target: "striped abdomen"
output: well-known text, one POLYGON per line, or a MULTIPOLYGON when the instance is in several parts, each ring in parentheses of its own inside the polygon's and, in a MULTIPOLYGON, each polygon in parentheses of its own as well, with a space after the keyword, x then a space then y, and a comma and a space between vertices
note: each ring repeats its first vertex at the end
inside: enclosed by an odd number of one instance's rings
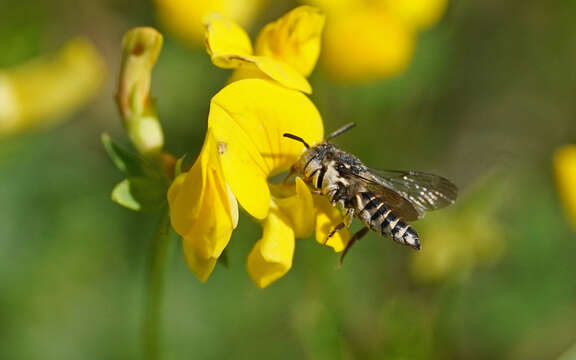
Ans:
POLYGON ((361 192, 356 194, 355 198, 356 202, 356 214, 363 223, 372 230, 382 234, 402 244, 410 246, 416 249, 420 249, 420 244, 418 236, 411 226, 398 218, 386 204, 369 192, 361 192))

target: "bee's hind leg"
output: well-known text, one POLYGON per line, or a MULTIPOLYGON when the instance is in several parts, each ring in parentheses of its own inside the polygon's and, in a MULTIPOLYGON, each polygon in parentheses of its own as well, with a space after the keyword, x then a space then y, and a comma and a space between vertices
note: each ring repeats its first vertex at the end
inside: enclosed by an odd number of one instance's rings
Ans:
POLYGON ((355 242, 359 240, 369 231, 369 227, 363 227, 363 228, 356 232, 350 239, 348 243, 342 253, 340 257, 339 266, 342 266, 344 258, 349 250, 355 242))

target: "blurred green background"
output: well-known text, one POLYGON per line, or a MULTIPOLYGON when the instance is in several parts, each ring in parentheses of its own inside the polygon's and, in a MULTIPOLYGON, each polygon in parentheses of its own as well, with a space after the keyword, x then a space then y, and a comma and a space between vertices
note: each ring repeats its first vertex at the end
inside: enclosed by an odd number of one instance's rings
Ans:
MULTIPOLYGON (((353 120, 359 126, 335 141, 373 167, 431 171, 452 179, 461 189, 461 198, 455 208, 433 214, 414 224, 423 241, 423 251, 418 254, 371 233, 351 251, 342 269, 336 269, 339 256, 311 240, 298 241, 292 271, 264 291, 255 287, 245 270, 245 257, 261 233, 258 225, 243 216, 228 248, 229 268, 219 265, 208 282, 202 285, 187 268, 177 237, 173 235, 167 272, 163 330, 165 359, 560 359, 576 359, 576 350, 569 350, 576 342, 576 244, 554 185, 551 157, 556 146, 574 141, 576 133, 576 2, 567 0, 452 0, 441 22, 421 35, 412 61, 405 74, 369 84, 347 84, 334 81, 319 67, 312 76, 313 99, 323 115, 327 132, 353 120)), ((167 149, 175 154, 197 154, 202 142, 210 99, 224 84, 229 73, 213 66, 202 48, 189 46, 172 36, 157 21, 152 3, 138 1, 4 0, 0 5, 0 68, 9 68, 44 53, 54 51, 76 34, 90 37, 104 57, 107 72, 97 97, 58 126, 1 139, 0 149, 0 359, 141 359, 140 337, 147 257, 155 229, 156 215, 131 212, 109 201, 110 190, 121 178, 101 148, 100 135, 104 131, 128 144, 113 100, 124 32, 135 25, 157 26, 165 35, 165 44, 154 72, 152 92, 159 100, 159 114, 165 130, 167 149)), ((297 4, 290 1, 273 1, 261 12, 251 33, 297 4)))

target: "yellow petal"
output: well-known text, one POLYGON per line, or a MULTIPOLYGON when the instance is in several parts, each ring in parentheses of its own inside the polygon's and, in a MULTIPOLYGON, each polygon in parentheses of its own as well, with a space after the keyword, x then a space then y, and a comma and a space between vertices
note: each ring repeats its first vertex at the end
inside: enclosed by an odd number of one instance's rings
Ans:
POLYGON ((263 73, 253 62, 251 66, 242 66, 234 70, 232 74, 228 79, 228 83, 230 83, 241 80, 246 79, 255 79, 274 80, 264 73, 263 73))
POLYGON ((258 74, 258 70, 268 77, 291 89, 302 91, 307 93, 311 93, 311 87, 305 77, 300 74, 297 70, 287 63, 281 60, 270 57, 262 56, 253 56, 251 43, 249 38, 243 29, 233 22, 217 14, 212 14, 205 19, 206 31, 206 44, 207 50, 211 57, 212 62, 219 67, 229 69, 236 68, 244 70, 233 76, 236 81, 245 78, 257 77, 261 79, 262 75, 258 74))
POLYGON ((68 115, 82 106, 95 95, 103 79, 104 65, 101 57, 94 45, 87 39, 79 38, 69 42, 54 55, 45 55, 10 69, 0 69, 0 137, 13 134, 33 128, 46 127, 63 119, 68 115))
MULTIPOLYGON (((314 196, 314 199, 317 211, 316 226, 316 241, 321 244, 324 244, 329 234, 336 226, 344 221, 340 210, 333 206, 325 196, 314 196)), ((347 227, 345 227, 333 235, 326 243, 326 245, 332 247, 336 253, 344 250, 344 249, 350 238, 350 233, 347 227)))
POLYGON ((320 52, 322 31, 325 19, 324 16, 317 8, 309 6, 300 6, 286 14, 276 21, 268 24, 261 30, 256 43, 256 54, 260 56, 265 56, 284 61, 295 69, 303 76, 308 76, 312 71, 317 61, 320 52))
POLYGON ((212 98, 208 123, 219 145, 221 162, 227 183, 243 208, 250 214, 258 219, 262 219, 267 216, 270 204, 270 192, 267 181, 268 177, 289 169, 304 149, 301 143, 282 137, 284 133, 292 133, 302 137, 310 143, 321 141, 323 137, 323 127, 320 115, 311 101, 300 92, 284 88, 266 80, 256 79, 249 79, 235 82, 227 86, 212 98))
POLYGON ((308 94, 312 93, 312 89, 307 79, 294 68, 283 61, 277 60, 269 57, 257 56, 253 60, 255 65, 265 74, 282 85, 290 89, 298 90, 308 94))
POLYGON ((171 224, 177 233, 183 236, 189 232, 193 222, 197 219, 200 210, 203 204, 205 190, 209 186, 206 178, 209 171, 204 165, 215 166, 215 164, 210 164, 210 160, 214 157, 212 148, 215 147, 215 141, 211 133, 207 133, 201 152, 190 170, 179 175, 172 183, 168 191, 167 198, 169 203, 171 224))
POLYGON ((556 180, 560 196, 564 205, 565 211, 572 224, 573 228, 576 229, 576 145, 567 145, 558 149, 554 154, 554 165, 556 176, 556 180))
POLYGON ((297 90, 309 94, 313 91, 307 79, 290 66, 282 61, 266 57, 252 56, 241 56, 233 54, 220 57, 218 61, 228 66, 221 66, 214 62, 217 65, 224 68, 237 68, 229 80, 231 82, 246 79, 260 79, 273 80, 290 89, 297 90))
POLYGON ((312 195, 308 187, 298 176, 295 181, 295 194, 292 196, 281 198, 275 198, 274 200, 278 207, 280 212, 287 218, 294 231, 296 238, 305 238, 311 235, 315 225, 315 209, 312 195))
POLYGON ((231 194, 225 181, 219 161, 218 146, 210 130, 209 130, 199 157, 189 171, 180 175, 175 179, 168 192, 168 197, 172 225, 177 233, 183 237, 185 253, 189 266, 203 282, 211 272, 217 259, 228 243, 232 232, 237 223, 238 213, 236 201, 231 194))
POLYGON ((345 16, 341 16, 330 19, 327 25, 325 34, 323 54, 324 64, 333 76, 342 80, 355 81, 371 81, 398 74, 405 70, 413 53, 415 35, 407 26, 398 19, 386 13, 366 9, 349 13, 345 16))
MULTIPOLYGON (((167 198, 170 206, 172 227, 177 228, 174 225, 175 214, 180 213, 173 208, 177 205, 182 205, 177 203, 178 199, 182 192, 182 186, 184 182, 188 176, 192 176, 192 174, 196 174, 196 176, 200 176, 202 174, 196 171, 194 173, 186 172, 179 174, 173 181, 168 190, 167 194, 167 198)), ((201 194, 194 194, 194 198, 201 198, 201 194)), ((202 179, 198 179, 193 183, 199 183, 203 182, 202 179)), ((194 214, 191 218, 196 218, 196 208, 194 214)), ((203 190, 202 188, 199 192, 203 190)))
POLYGON ((396 0, 385 0, 385 5, 398 17, 409 26, 418 29, 429 27, 438 22, 445 10, 448 2, 447 0, 404 0, 400 1, 396 0))
POLYGON ((183 236, 183 247, 187 262, 190 268, 197 276, 202 281, 206 281, 213 269, 219 256, 227 245, 230 239, 234 226, 233 218, 230 215, 230 206, 228 196, 222 197, 218 190, 218 186, 209 186, 212 184, 218 184, 217 180, 213 178, 215 174, 212 172, 208 172, 207 177, 207 186, 204 193, 203 205, 199 210, 197 218, 193 220, 188 233, 183 236))
POLYGON ((287 273, 291 268, 295 245, 294 233, 291 227, 285 219, 281 218, 276 211, 271 211, 269 215, 265 220, 263 224, 263 236, 254 246, 248 258, 247 265, 247 269, 253 281, 258 287, 263 288, 275 281, 287 273))
POLYGON ((226 185, 227 191, 227 196, 230 207, 232 219, 233 228, 236 228, 239 220, 238 202, 237 201, 229 186, 230 185, 226 185))
POLYGON ((191 246, 190 245, 191 241, 184 239, 182 246, 185 257, 187 264, 190 269, 197 277, 201 282, 206 282, 213 271, 217 262, 217 258, 211 257, 204 257, 191 246))
POLYGON ((211 57, 212 62, 219 67, 228 69, 238 67, 251 59, 252 51, 252 47, 250 39, 246 33, 240 26, 218 14, 214 13, 205 18, 204 23, 206 28, 205 41, 207 51, 211 57))
POLYGON ((201 21, 208 15, 215 12, 219 13, 244 27, 249 26, 254 20, 267 1, 268 0, 204 0, 200 1, 184 0, 155 0, 156 11, 160 20, 170 31, 186 41, 194 45, 201 45, 204 40, 204 28, 201 21))
POLYGON ((228 184, 241 205, 249 214, 258 219, 264 219, 268 214, 270 203, 270 193, 267 181, 270 170, 250 138, 226 109, 213 103, 209 115, 210 126, 221 144, 221 163, 228 184))

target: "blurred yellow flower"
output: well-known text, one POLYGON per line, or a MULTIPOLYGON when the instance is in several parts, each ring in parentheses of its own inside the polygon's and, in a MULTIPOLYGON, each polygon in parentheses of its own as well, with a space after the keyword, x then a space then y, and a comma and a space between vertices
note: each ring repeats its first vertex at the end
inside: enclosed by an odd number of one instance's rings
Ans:
POLYGON ((560 196, 563 202, 566 214, 574 229, 576 230, 576 145, 565 145, 556 150, 553 159, 557 185, 560 196))
POLYGON ((392 13, 403 21, 407 25, 419 30, 427 28, 437 23, 445 11, 448 1, 446 0, 405 0, 401 1, 395 0, 384 0, 384 6, 388 7, 392 13))
POLYGON ((104 71, 104 65, 101 57, 91 42, 84 38, 78 38, 70 41, 54 55, 45 55, 11 69, 0 69, 0 137, 11 135, 37 127, 46 127, 54 124, 82 106, 95 95, 100 86, 104 71))
POLYGON ((350 81, 372 81, 399 74, 404 71, 409 64, 414 48, 418 31, 430 26, 438 21, 446 8, 447 0, 336 0, 306 0, 305 2, 317 6, 327 13, 327 23, 324 40, 324 53, 322 59, 323 64, 332 76, 341 80, 350 81))
POLYGON ((480 183, 474 188, 457 204, 453 207, 440 212, 427 214, 420 227, 421 233, 426 235, 423 251, 412 254, 412 272, 414 277, 421 281, 429 282, 440 281, 452 276, 458 277, 466 274, 473 268, 485 263, 492 263, 498 260, 505 250, 506 240, 505 232, 498 220, 497 210, 499 201, 502 197, 504 184, 489 182, 480 183))
MULTIPOLYGON (((208 130, 202 151, 192 168, 178 177, 171 187, 169 193, 169 201, 173 228, 185 238, 183 243, 189 266, 202 281, 206 280, 212 271, 216 261, 227 244, 237 220, 236 200, 245 211, 260 222, 263 228, 262 238, 256 242, 248 258, 247 269, 256 285, 263 288, 284 275, 291 268, 296 238, 304 238, 310 236, 316 224, 315 217, 317 213, 314 199, 308 188, 300 178, 296 178, 294 183, 272 184, 270 178, 289 169, 303 151, 302 145, 294 141, 290 141, 282 136, 286 132, 297 134, 312 144, 321 141, 323 137, 323 127, 320 115, 312 102, 303 93, 279 86, 273 82, 261 79, 246 79, 231 83, 212 98, 208 122, 208 130)), ((340 252, 345 247, 344 235, 338 234, 327 244, 340 252)), ((321 236, 326 236, 329 230, 322 230, 321 236)), ((318 216, 328 217, 321 211, 318 216)))
POLYGON ((193 45, 202 45, 204 38, 204 29, 202 23, 202 19, 210 13, 217 12, 228 18, 229 18, 245 27, 249 27, 253 22, 255 18, 262 8, 267 4, 268 0, 205 0, 201 1, 185 0, 155 0, 156 9, 159 19, 166 27, 171 32, 193 45))
POLYGON ((308 6, 301 6, 289 12, 276 21, 265 26, 259 33, 254 51, 251 42, 245 31, 235 23, 218 14, 212 14, 205 19, 206 31, 206 46, 213 62, 218 68, 237 69, 230 80, 234 81, 247 78, 263 78, 272 79, 289 88, 311 93, 311 88, 306 78, 312 71, 318 59, 321 43, 321 35, 324 24, 324 16, 315 8, 308 6))

